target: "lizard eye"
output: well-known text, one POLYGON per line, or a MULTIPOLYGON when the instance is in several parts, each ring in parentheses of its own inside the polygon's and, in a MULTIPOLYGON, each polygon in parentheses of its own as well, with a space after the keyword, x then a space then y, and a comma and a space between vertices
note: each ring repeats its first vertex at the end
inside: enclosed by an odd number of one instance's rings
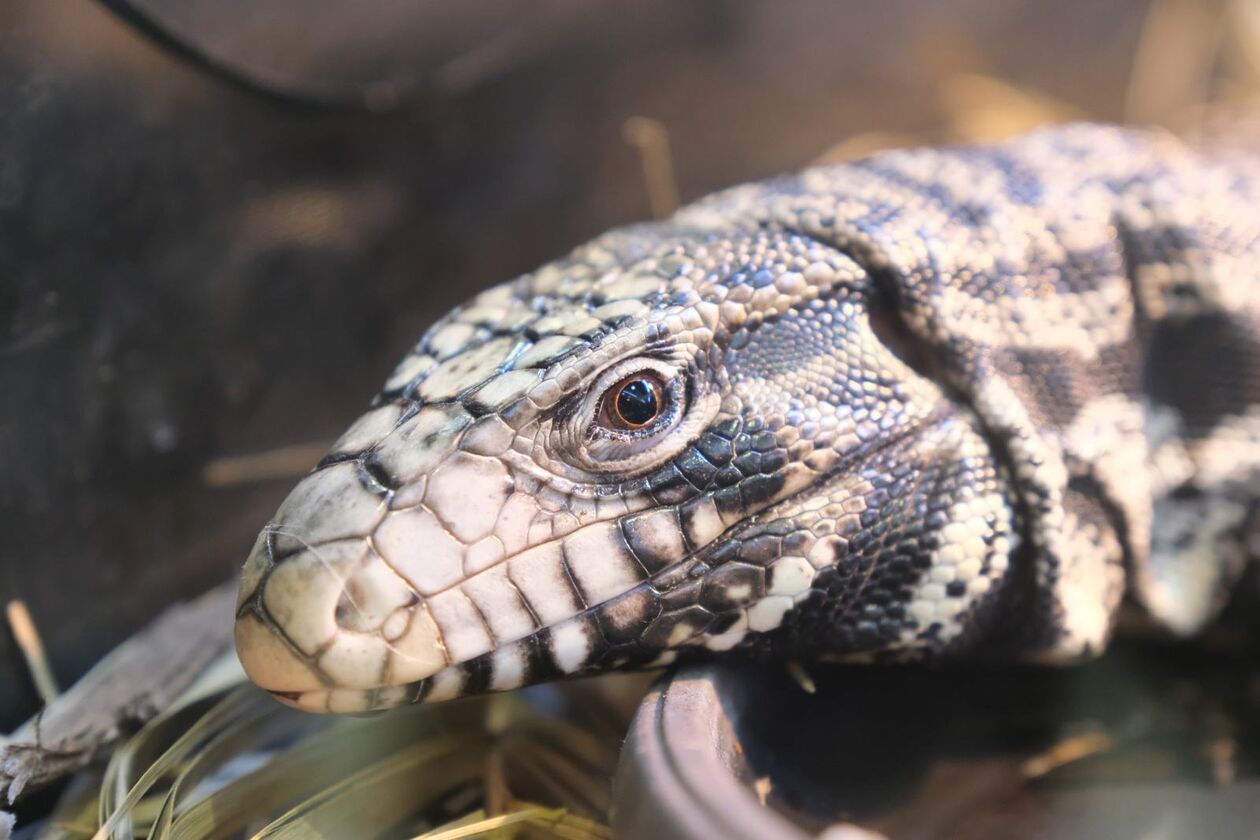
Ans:
POLYGON ((626 360, 606 370, 580 399, 578 407, 566 423, 562 446, 567 458, 584 468, 603 473, 627 473, 646 468, 672 456, 679 435, 690 435, 694 430, 690 426, 702 421, 702 415, 693 415, 687 374, 674 365, 658 359, 635 358, 626 360))
POLYGON ((654 372, 639 372, 617 382, 602 396, 599 422, 606 428, 616 431, 635 431, 646 428, 669 410, 669 388, 659 375, 654 372))

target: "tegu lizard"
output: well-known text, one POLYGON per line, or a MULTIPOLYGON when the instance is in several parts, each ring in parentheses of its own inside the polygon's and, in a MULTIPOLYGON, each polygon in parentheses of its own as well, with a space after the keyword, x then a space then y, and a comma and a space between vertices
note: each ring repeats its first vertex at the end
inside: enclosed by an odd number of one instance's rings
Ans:
POLYGON ((483 292, 432 325, 388 379, 380 393, 264 528, 244 568, 236 625, 237 652, 255 683, 302 709, 354 713, 615 669, 657 665, 689 652, 801 661, 989 657, 1059 662, 1097 653, 1105 646, 1122 602, 1136 604, 1171 633, 1190 634, 1212 619, 1244 568, 1260 482, 1260 167, 1254 159, 1203 156, 1162 135, 1085 125, 1047 128, 997 145, 896 151, 717 193, 661 222, 617 229, 530 274, 483 292))

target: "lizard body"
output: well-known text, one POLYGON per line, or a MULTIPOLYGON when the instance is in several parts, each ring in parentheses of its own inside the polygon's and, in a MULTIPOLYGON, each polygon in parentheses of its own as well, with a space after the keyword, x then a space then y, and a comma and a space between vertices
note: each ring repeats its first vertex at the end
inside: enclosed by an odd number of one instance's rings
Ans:
POLYGON ((1168 137, 1095 126, 1061 126, 990 146, 900 151, 717 193, 662 222, 616 230, 529 275, 482 293, 431 327, 372 404, 262 531, 243 573, 235 637, 247 674, 287 702, 316 711, 365 711, 615 668, 658 664, 687 649, 809 660, 884 657, 1003 657, 1062 662, 1102 650, 1125 593, 1173 633, 1191 634, 1213 617, 1244 568, 1260 482, 1260 167, 1252 160, 1201 157, 1168 137))

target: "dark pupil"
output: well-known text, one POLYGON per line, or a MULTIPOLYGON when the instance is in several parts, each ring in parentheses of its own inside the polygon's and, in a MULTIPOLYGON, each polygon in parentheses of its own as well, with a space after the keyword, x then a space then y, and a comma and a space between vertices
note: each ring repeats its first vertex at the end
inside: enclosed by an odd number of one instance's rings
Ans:
POLYGON ((635 426, 643 426, 655 419, 659 412, 659 399, 655 385, 646 379, 635 379, 623 386, 616 398, 616 408, 619 417, 629 424, 635 426))

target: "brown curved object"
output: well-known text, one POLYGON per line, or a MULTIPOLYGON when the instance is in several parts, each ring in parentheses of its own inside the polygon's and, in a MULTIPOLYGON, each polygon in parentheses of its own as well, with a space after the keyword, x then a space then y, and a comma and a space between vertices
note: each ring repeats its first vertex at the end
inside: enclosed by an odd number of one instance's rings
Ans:
POLYGON ((916 840, 1036 836, 1056 840, 1140 838, 1173 831, 1176 836, 1253 836, 1260 821, 1260 780, 1255 773, 1260 737, 1255 697, 1249 688, 1253 660, 1186 647, 1124 643, 1095 663, 1068 669, 1018 667, 942 668, 863 666, 810 669, 817 693, 808 693, 779 667, 689 666, 662 678, 642 701, 624 745, 614 788, 612 823, 618 837, 648 840, 727 838, 883 837, 916 840))
POLYGON ((737 736, 740 715, 749 703, 748 673, 729 668, 706 666, 688 668, 657 683, 641 703, 623 748, 614 793, 613 826, 617 836, 629 840, 705 840, 709 838, 791 840, 810 836, 760 803, 752 788, 753 780, 737 736))

